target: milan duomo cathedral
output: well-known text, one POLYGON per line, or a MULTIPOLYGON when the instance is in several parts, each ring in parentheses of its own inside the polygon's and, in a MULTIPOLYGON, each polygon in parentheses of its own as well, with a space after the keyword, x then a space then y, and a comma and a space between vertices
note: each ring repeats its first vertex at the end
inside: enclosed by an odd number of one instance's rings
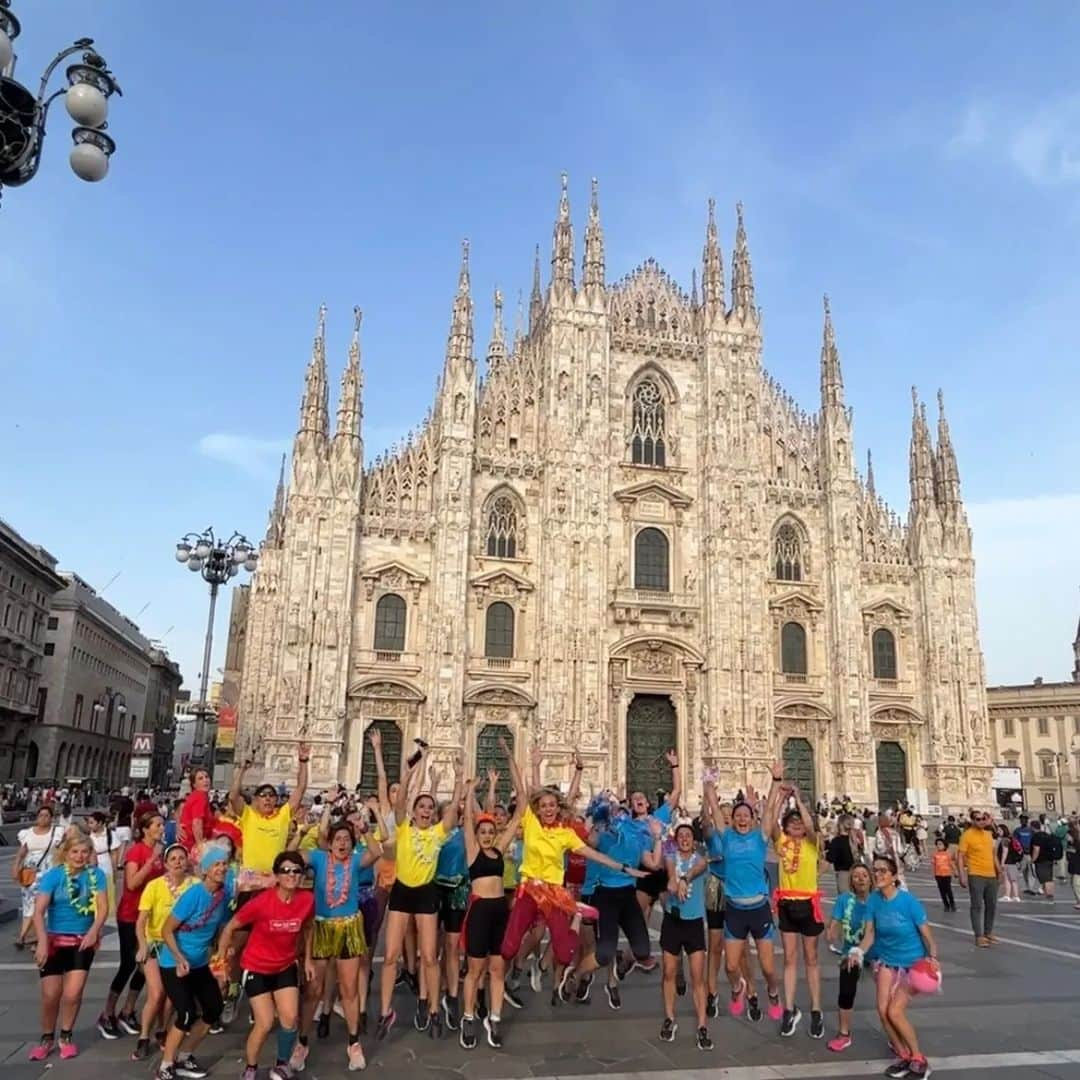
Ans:
POLYGON ((319 315, 288 477, 283 472, 247 605, 237 753, 254 757, 271 780, 293 780, 299 739, 312 743, 313 783, 375 784, 368 730, 379 727, 391 773, 417 737, 426 740, 448 786, 450 758, 462 753, 472 776, 502 762, 501 737, 521 759, 539 743, 547 782, 567 782, 578 750, 588 785, 654 792, 671 780, 663 751, 677 747, 691 793, 713 769, 722 793, 759 781, 776 756, 809 796, 845 794, 871 807, 910 796, 951 808, 987 798, 991 758, 971 542, 948 425, 940 410, 934 444, 923 403, 913 394, 909 508, 905 522, 876 494, 871 465, 859 475, 832 316, 825 301, 818 410, 804 413, 762 366, 762 329, 742 208, 738 209, 729 278, 710 201, 700 270, 688 294, 651 259, 617 282, 608 280, 595 181, 578 278, 570 204, 564 176, 545 287, 537 253, 527 319, 507 344, 498 292, 483 369, 477 367, 467 245, 463 253, 441 376, 427 417, 400 445, 365 463, 359 310, 331 427, 323 311, 319 315))

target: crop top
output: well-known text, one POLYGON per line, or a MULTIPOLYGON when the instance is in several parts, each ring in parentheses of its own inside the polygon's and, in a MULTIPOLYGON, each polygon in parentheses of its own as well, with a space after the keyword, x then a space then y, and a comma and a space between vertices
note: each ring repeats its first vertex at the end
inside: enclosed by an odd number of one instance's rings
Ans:
POLYGON ((496 850, 495 854, 489 855, 480 849, 469 868, 469 877, 471 881, 487 877, 497 877, 501 880, 504 874, 504 857, 502 853, 496 850))

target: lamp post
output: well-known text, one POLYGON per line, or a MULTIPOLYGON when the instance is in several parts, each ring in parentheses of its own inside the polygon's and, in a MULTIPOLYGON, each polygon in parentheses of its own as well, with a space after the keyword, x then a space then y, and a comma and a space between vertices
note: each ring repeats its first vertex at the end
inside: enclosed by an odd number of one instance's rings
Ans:
POLYGON ((213 744, 208 747, 206 736, 206 717, 209 712, 208 691, 215 611, 219 588, 238 574, 241 567, 250 573, 257 568, 258 554, 253 545, 241 534, 234 532, 228 540, 222 542, 216 538, 212 528, 208 528, 201 533, 189 533, 178 542, 175 553, 176 561, 187 566, 190 572, 198 573, 210 585, 210 600, 201 676, 194 743, 192 749, 192 764, 204 766, 213 774, 213 744))
POLYGON ((49 108, 57 97, 64 96, 67 113, 76 122, 72 132, 73 146, 69 158, 70 166, 77 176, 87 182, 96 182, 105 178, 116 144, 107 133, 108 98, 122 93, 104 58, 93 49, 93 39, 81 38, 57 54, 45 70, 36 96, 13 77, 17 59, 13 43, 21 31, 20 22, 11 10, 11 0, 0 0, 0 194, 4 185, 12 187, 23 185, 36 176, 41 160, 49 108), (55 70, 67 57, 82 52, 81 61, 69 65, 65 70, 67 85, 49 94, 49 83, 55 70))
MULTIPOLYGON (((98 726, 98 720, 104 717, 104 734, 106 739, 113 737, 112 726, 114 714, 120 717, 120 737, 122 737, 123 719, 127 712, 126 700, 122 692, 107 687, 93 702, 92 709, 95 731, 98 726)), ((106 786, 113 783, 113 777, 102 777, 106 786)))

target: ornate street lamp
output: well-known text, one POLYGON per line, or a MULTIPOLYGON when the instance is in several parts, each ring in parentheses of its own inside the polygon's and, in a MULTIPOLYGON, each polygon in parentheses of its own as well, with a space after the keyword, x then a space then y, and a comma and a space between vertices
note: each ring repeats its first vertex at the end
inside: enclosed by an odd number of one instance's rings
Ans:
POLYGON ((116 144, 107 133, 108 98, 122 93, 105 60, 92 48, 93 39, 81 38, 58 54, 45 70, 36 96, 14 78, 16 59, 13 44, 21 29, 20 22, 10 9, 11 0, 0 0, 0 188, 25 184, 35 176, 40 165, 49 108, 57 97, 64 96, 67 112, 76 124, 72 132, 73 146, 69 158, 72 170, 84 181, 97 182, 105 178, 116 144), (55 70, 65 58, 81 52, 82 59, 66 68, 67 85, 48 95, 48 85, 55 70))
POLYGON ((235 533, 226 541, 219 541, 210 527, 203 532, 187 534, 178 542, 175 553, 177 562, 186 566, 191 572, 200 574, 210 587, 210 602, 202 668, 196 728, 191 760, 193 765, 204 765, 213 774, 213 746, 207 747, 205 726, 210 707, 208 701, 208 691, 214 623, 218 589, 238 574, 241 568, 251 573, 257 568, 258 554, 253 544, 241 534, 235 533))
POLYGON ((122 692, 106 688, 93 703, 92 710, 96 719, 104 715, 105 721, 104 729, 106 737, 112 737, 112 723, 114 715, 119 716, 121 723, 121 733, 123 720, 127 711, 126 700, 122 692))

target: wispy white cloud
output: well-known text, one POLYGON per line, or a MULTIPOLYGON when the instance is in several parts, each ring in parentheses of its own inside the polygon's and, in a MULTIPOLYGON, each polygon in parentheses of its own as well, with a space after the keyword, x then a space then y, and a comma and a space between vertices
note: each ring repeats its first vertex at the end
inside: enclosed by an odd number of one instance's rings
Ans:
POLYGON ((967 106, 947 144, 947 151, 954 156, 987 155, 1009 165, 1036 186, 1066 186, 1080 183, 1080 93, 1064 95, 1035 107, 989 100, 971 102, 967 106))
POLYGON ((264 477, 278 467, 281 455, 289 450, 289 440, 262 439, 231 433, 212 433, 203 436, 198 440, 197 451, 204 456, 230 465, 253 476, 264 477))
POLYGON ((1080 493, 993 501, 969 505, 968 512, 974 535, 981 637, 986 660, 988 681, 992 684, 1026 682, 1040 674, 1049 680, 1067 679, 1071 664, 1071 645, 1080 611, 1080 563, 1072 538, 1080 534, 1080 493))

